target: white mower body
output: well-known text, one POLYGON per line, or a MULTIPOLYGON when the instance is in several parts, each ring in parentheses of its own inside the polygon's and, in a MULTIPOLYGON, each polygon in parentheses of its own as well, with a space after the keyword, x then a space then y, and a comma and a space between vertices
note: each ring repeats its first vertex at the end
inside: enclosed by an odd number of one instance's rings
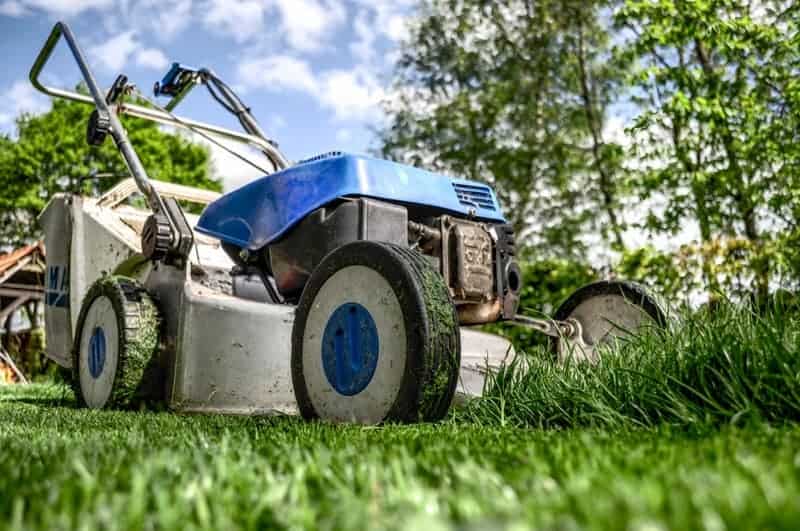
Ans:
MULTIPOLYGON (((230 271, 235 266, 216 239, 194 233, 194 248, 184 269, 154 265, 142 256, 140 246, 142 226, 150 212, 129 206, 128 200, 136 191, 135 182, 128 178, 97 199, 63 194, 53 198, 40 216, 47 250, 47 277, 45 313, 48 357, 63 367, 70 368, 79 310, 90 285, 105 275, 123 275, 139 281, 155 299, 162 320, 160 333, 168 405, 176 411, 238 414, 293 413, 297 411, 290 368, 292 327, 294 322, 294 306, 257 301, 234 295, 230 271)), ((457 393, 463 397, 478 396, 483 390, 487 372, 509 362, 514 354, 510 342, 498 336, 461 328, 461 365, 457 393)), ((151 181, 161 196, 202 204, 213 201, 219 194, 178 185, 151 181)), ((198 217, 187 214, 187 220, 193 227, 198 217)))

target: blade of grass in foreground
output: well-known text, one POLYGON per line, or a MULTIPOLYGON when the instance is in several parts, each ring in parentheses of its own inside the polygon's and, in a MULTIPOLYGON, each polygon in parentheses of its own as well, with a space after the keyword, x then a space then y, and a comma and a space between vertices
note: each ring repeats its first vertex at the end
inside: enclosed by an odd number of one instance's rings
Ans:
MULTIPOLYGON (((412 529, 797 529, 800 521, 799 427, 764 424, 688 429, 663 425, 650 429, 598 429, 534 430, 449 422, 438 424, 368 428, 308 423, 296 418, 185 416, 169 413, 77 410, 57 387, 26 386, 0 392, 0 529, 412 529)), ((586 419, 620 422, 602 407, 586 419)), ((505 403, 507 414, 519 411, 513 402, 505 403)))

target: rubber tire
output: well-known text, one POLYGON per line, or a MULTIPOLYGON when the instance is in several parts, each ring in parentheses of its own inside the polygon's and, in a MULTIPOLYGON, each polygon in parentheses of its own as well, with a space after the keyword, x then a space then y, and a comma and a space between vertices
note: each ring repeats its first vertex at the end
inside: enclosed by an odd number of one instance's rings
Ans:
POLYGON ((292 335, 292 355, 291 364, 293 385, 300 412, 305 419, 320 419, 313 406, 305 383, 303 367, 303 339, 308 313, 319 291, 327 280, 340 269, 355 265, 368 267, 377 272, 388 281, 398 299, 403 314, 406 334, 406 366, 396 398, 382 422, 431 422, 440 420, 446 415, 455 393, 460 367, 460 332, 456 310, 448 289, 439 273, 424 256, 405 247, 388 243, 369 241, 357 241, 342 246, 328 254, 312 274, 302 293, 296 312, 292 335))
MULTIPOLYGON (((559 321, 567 319, 578 306, 587 300, 597 296, 614 295, 620 295, 640 307, 661 328, 668 326, 665 312, 655 297, 642 285, 631 281, 615 280, 603 280, 584 285, 575 291, 558 307, 553 316, 554 320, 559 321)), ((558 355, 559 338, 550 337, 550 349, 556 359, 558 355)))
POLYGON ((162 379, 157 364, 158 359, 160 319, 155 304, 143 287, 134 280, 119 276, 107 276, 95 281, 84 298, 76 329, 72 353, 72 386, 79 407, 88 407, 80 387, 80 343, 87 312, 96 298, 104 296, 110 300, 116 317, 118 332, 118 360, 110 397, 102 409, 129 409, 137 407, 143 403, 162 399, 162 379))

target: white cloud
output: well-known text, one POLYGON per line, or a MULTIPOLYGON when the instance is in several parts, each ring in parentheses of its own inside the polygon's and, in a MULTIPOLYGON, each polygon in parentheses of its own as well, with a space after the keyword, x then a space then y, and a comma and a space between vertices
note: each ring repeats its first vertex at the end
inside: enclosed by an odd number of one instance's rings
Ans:
POLYGON ((400 41, 405 40, 408 36, 408 20, 406 16, 398 14, 393 14, 388 17, 383 31, 385 35, 394 41, 400 41))
POLYGON ((263 32, 264 16, 266 9, 266 3, 258 0, 209 0, 205 7, 206 13, 203 21, 209 29, 234 38, 239 44, 263 32))
POLYGON ((46 111, 50 106, 48 98, 35 90, 28 80, 17 80, 5 94, 2 99, 5 103, 5 107, 11 111, 15 116, 21 113, 28 113, 37 114, 46 111))
POLYGON ((358 10, 353 22, 352 26, 356 39, 349 44, 350 51, 354 58, 362 65, 371 65, 372 70, 383 69, 395 63, 399 56, 399 48, 396 47, 397 43, 406 40, 409 34, 409 20, 416 0, 353 0, 358 10), (376 62, 376 50, 381 50, 381 61, 376 62))
POLYGON ((15 14, 3 11, 3 14, 8 14, 12 16, 19 16, 27 13, 28 10, 33 10, 42 11, 59 16, 74 16, 90 9, 103 9, 113 6, 113 0, 11 0, 3 3, 3 8, 6 8, 10 11, 16 11, 15 14))
POLYGON ((131 55, 140 47, 135 38, 135 31, 131 30, 113 37, 101 44, 94 46, 89 49, 89 54, 92 58, 100 63, 107 70, 116 72, 122 69, 126 64, 131 55))
POLYGON ((371 61, 375 54, 374 48, 377 36, 373 22, 366 10, 360 10, 354 19, 353 28, 357 40, 351 43, 349 47, 352 54, 362 63, 367 63, 371 61))
POLYGON ((116 0, 110 7, 102 12, 101 23, 101 29, 108 35, 134 30, 139 36, 146 36, 147 41, 169 42, 190 25, 197 23, 197 17, 193 10, 195 6, 192 0, 116 0))
POLYGON ((407 26, 410 13, 417 4, 417 0, 355 0, 355 3, 360 5, 370 10, 374 13, 374 21, 373 25, 376 30, 383 35, 393 41, 399 41, 406 38, 408 31, 407 26))
POLYGON ((162 41, 168 41, 180 33, 193 22, 192 11, 193 0, 137 0, 131 4, 132 10, 130 14, 130 24, 134 27, 148 30, 148 34, 162 41))
POLYGON ((307 94, 314 98, 322 107, 333 110, 336 118, 342 120, 359 120, 374 119, 380 115, 379 104, 385 96, 385 91, 368 69, 359 66, 351 70, 337 69, 322 72, 319 76, 315 75, 308 62, 288 55, 278 55, 266 58, 245 61, 239 64, 237 71, 239 83, 248 89, 260 88, 272 91, 291 90, 307 94))
POLYGON ((277 16, 280 20, 280 34, 292 50, 303 52, 314 52, 320 50, 339 26, 346 18, 346 9, 340 0, 208 0, 204 5, 205 14, 203 21, 207 28, 232 38, 239 43, 250 41, 264 41, 272 36, 275 29, 271 22, 277 16))
POLYGON ((128 63, 132 58, 136 65, 143 68, 162 69, 168 65, 169 61, 162 51, 156 48, 145 48, 138 38, 136 30, 129 30, 113 37, 106 41, 89 48, 89 56, 103 68, 111 72, 120 72, 128 63))
POLYGON ((339 129, 336 133, 335 138, 337 142, 342 143, 348 143, 352 140, 353 136, 352 131, 348 129, 344 128, 345 129, 339 129))
POLYGON ((20 2, 12 0, 8 0, 0 4, 0 15, 15 17, 19 17, 27 14, 27 10, 20 2))
POLYGON ((272 0, 282 19, 282 28, 285 33, 286 40, 290 47, 300 52, 311 52, 319 50, 333 32, 346 19, 346 10, 339 0, 272 0))
MULTIPOLYGON (((262 172, 227 151, 218 145, 213 143, 198 135, 192 135, 193 140, 209 148, 214 173, 223 181, 223 187, 226 192, 237 188, 257 178, 264 176, 262 172)), ((255 162, 264 165, 265 169, 270 169, 269 163, 265 161, 263 155, 237 142, 214 137, 218 142, 240 154, 250 157, 255 162)))
POLYGON ((322 75, 321 88, 317 96, 322 105, 333 110, 337 119, 344 120, 369 120, 378 118, 380 114, 379 105, 385 94, 383 87, 378 83, 376 79, 367 69, 357 68, 353 70, 332 70, 322 75))
POLYGON ((136 55, 136 64, 141 67, 159 70, 166 68, 167 65, 169 65, 169 61, 162 51, 154 48, 146 48, 138 51, 136 55))
POLYGON ((28 80, 17 80, 6 90, 0 96, 0 129, 10 133, 9 128, 16 117, 23 113, 38 114, 46 111, 51 107, 48 98, 36 91, 28 80))
POLYGON ((267 58, 244 61, 238 65, 237 72, 240 83, 249 88, 263 88, 273 91, 285 89, 294 90, 314 95, 318 90, 318 84, 308 62, 288 55, 276 55, 267 58))

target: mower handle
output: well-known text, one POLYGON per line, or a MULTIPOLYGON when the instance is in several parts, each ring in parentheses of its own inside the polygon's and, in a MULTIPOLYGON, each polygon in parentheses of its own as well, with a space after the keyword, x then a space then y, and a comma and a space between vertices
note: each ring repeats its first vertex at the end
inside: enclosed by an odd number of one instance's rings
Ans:
MULTIPOLYGON (((97 97, 105 102, 71 31, 64 22, 57 22, 32 66, 29 77, 32 84, 37 90, 47 95, 97 106, 97 97), (92 95, 90 96, 45 85, 39 81, 39 76, 62 34, 63 34, 77 62, 92 95)), ((264 138, 173 115, 167 112, 134 104, 118 103, 117 112, 167 125, 189 130, 198 130, 241 143, 250 145, 271 155, 271 160, 277 161, 281 169, 288 167, 289 163, 276 147, 264 138)))
POLYGON ((69 27, 64 22, 56 22, 48 38, 30 70, 30 80, 34 87, 42 92, 59 97, 63 97, 91 104, 95 107, 99 114, 108 120, 111 134, 127 166, 139 189, 145 196, 151 209, 157 213, 165 211, 164 206, 158 194, 152 186, 144 168, 138 156, 134 150, 115 112, 110 108, 95 79, 82 52, 69 27), (39 82, 39 75, 49 59, 55 47, 62 35, 63 35, 81 72, 92 97, 46 87, 39 82))

